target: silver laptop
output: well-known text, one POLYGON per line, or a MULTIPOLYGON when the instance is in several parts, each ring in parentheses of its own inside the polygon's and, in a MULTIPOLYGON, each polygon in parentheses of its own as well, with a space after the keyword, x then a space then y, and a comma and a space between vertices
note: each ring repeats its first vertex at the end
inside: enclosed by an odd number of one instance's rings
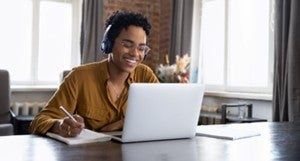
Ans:
POLYGON ((187 138, 191 138, 195 136, 203 98, 204 86, 200 84, 191 84, 169 83, 133 83, 130 85, 126 113, 122 135, 118 136, 117 135, 112 137, 113 139, 124 143, 130 142, 148 141, 187 138))

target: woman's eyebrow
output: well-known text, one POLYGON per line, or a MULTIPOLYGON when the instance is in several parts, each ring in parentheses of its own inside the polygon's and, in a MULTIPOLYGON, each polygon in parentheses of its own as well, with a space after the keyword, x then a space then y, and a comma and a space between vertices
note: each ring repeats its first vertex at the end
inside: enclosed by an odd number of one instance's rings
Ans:
MULTIPOLYGON (((122 39, 122 41, 130 42, 131 43, 135 44, 135 42, 129 39, 122 39)), ((142 43, 138 44, 138 46, 145 45, 147 44, 145 43, 142 43)))

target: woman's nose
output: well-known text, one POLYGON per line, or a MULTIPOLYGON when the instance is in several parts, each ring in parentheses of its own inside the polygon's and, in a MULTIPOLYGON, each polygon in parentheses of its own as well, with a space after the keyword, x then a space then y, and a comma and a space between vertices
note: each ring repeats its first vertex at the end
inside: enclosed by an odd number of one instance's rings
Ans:
POLYGON ((130 54, 134 56, 139 56, 141 54, 137 47, 135 47, 135 46, 130 49, 130 54))

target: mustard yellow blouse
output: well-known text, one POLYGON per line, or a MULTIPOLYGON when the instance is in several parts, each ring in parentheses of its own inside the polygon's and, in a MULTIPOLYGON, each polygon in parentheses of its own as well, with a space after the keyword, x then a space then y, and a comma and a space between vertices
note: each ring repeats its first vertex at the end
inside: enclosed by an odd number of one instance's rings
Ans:
POLYGON ((124 117, 127 103, 129 84, 136 82, 158 83, 159 82, 153 71, 148 66, 141 64, 131 73, 127 79, 125 87, 120 97, 116 103, 114 103, 109 95, 109 92, 107 86, 107 81, 109 77, 108 70, 108 61, 104 59, 104 61, 87 64, 74 68, 64 80, 42 111, 36 115, 30 126, 30 132, 34 134, 45 134, 54 124, 56 120, 63 118, 67 116, 59 109, 59 106, 64 106, 70 113, 77 114, 84 118, 86 128, 97 131, 102 127, 108 124, 119 120, 124 117))

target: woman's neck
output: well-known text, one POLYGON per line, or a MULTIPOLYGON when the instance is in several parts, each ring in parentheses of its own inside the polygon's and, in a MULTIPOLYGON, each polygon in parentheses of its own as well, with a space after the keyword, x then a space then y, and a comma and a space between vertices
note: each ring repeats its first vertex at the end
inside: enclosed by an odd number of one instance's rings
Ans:
POLYGON ((110 58, 108 61, 108 68, 109 78, 111 82, 111 83, 116 84, 124 84, 125 81, 129 75, 129 73, 123 71, 118 68, 110 58))

